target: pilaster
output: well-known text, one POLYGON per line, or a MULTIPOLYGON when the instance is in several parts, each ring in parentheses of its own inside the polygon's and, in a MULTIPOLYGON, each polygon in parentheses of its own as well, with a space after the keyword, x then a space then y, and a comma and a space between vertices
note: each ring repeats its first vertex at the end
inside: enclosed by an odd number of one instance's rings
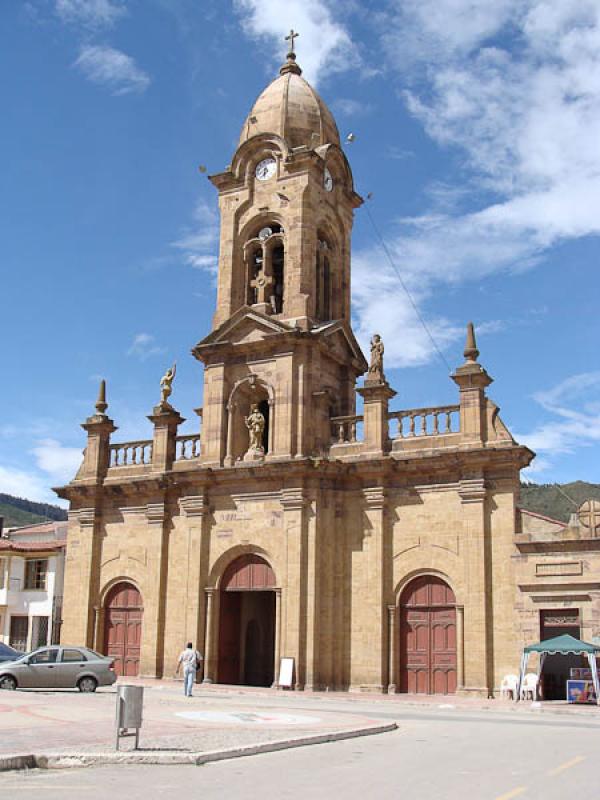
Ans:
MULTIPOLYGON (((352 632, 352 661, 351 690, 383 692, 388 683, 388 627, 389 623, 385 587, 386 566, 384 556, 387 535, 386 492, 384 487, 378 486, 362 489, 364 519, 362 565, 356 580, 361 579, 365 590, 360 593, 360 605, 352 604, 357 620, 353 619, 352 632)), ((353 587, 357 585, 353 574, 353 587)))
POLYGON ((295 662, 295 689, 304 689, 306 674, 307 596, 307 573, 308 505, 308 500, 302 487, 283 489, 281 499, 284 515, 283 527, 287 541, 287 572, 283 603, 284 629, 282 643, 282 657, 293 657, 295 662))
MULTIPOLYGON (((461 627, 462 641, 456 644, 463 649, 458 658, 458 670, 463 672, 463 686, 461 692, 487 697, 492 689, 491 668, 493 656, 492 586, 490 576, 491 572, 487 499, 487 492, 483 476, 461 479, 458 491, 462 505, 463 535, 465 546, 465 579, 464 614, 457 610, 457 627, 461 627)), ((460 674, 456 676, 459 684, 461 679, 460 674)))

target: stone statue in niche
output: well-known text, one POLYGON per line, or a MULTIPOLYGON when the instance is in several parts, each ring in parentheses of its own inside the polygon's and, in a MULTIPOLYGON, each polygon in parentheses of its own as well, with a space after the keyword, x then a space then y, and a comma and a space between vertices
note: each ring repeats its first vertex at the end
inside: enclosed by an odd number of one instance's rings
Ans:
POLYGON ((380 335, 378 334, 374 334, 371 340, 370 354, 370 363, 368 373, 368 381, 379 382, 384 382, 385 378, 383 368, 383 363, 384 345, 380 335))
POLYGON ((249 446, 246 456, 253 457, 264 456, 263 437, 266 421, 264 415, 258 410, 258 404, 252 403, 250 409, 250 413, 245 419, 245 423, 249 433, 249 446))
POLYGON ((172 367, 168 369, 161 379, 160 383, 161 391, 161 398, 160 405, 164 407, 170 407, 168 400, 172 392, 172 385, 176 372, 176 362, 172 367))

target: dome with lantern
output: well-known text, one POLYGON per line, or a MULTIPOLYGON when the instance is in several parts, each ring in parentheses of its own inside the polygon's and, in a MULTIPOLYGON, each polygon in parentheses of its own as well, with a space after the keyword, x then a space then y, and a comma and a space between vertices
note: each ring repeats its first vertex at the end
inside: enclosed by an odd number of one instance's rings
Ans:
POLYGON ((280 74, 259 96, 244 123, 239 141, 240 145, 258 135, 266 133, 279 135, 285 140, 290 148, 305 146, 311 150, 326 144, 341 145, 337 126, 330 110, 316 91, 302 76, 302 70, 296 62, 296 55, 291 49, 287 56, 286 63, 280 68, 280 74))

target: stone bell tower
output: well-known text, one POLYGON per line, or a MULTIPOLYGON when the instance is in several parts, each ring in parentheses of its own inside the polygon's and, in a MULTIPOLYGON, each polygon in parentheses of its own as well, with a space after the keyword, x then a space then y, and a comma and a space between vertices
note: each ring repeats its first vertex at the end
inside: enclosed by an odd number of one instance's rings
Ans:
POLYGON ((251 458, 245 450, 248 440, 246 419, 255 404, 267 419, 264 437, 264 460, 316 455, 330 443, 329 416, 355 412, 355 380, 367 367, 350 327, 350 243, 354 209, 363 202, 354 190, 351 169, 341 148, 336 122, 322 99, 303 77, 292 48, 278 76, 259 96, 243 125, 238 147, 227 170, 209 178, 219 192, 221 223, 218 292, 212 333, 196 346, 192 353, 205 364, 204 434, 206 463, 230 466, 251 458))

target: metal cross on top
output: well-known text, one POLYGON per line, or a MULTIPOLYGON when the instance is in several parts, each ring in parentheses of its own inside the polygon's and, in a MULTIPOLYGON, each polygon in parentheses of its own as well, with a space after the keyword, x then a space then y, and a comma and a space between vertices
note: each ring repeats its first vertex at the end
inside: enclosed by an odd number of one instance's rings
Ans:
POLYGON ((292 27, 289 34, 285 38, 286 41, 290 41, 290 52, 295 52, 294 41, 294 39, 298 37, 300 34, 296 32, 295 32, 292 27))

